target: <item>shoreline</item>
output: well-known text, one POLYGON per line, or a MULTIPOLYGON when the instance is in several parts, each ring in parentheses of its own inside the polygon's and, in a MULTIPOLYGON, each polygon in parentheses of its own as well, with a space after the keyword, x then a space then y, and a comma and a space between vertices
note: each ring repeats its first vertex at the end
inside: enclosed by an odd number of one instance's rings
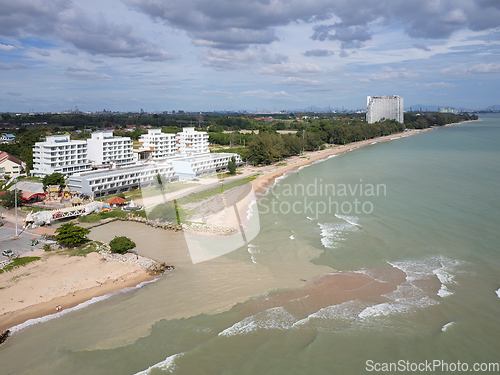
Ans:
MULTIPOLYGON (((61 304, 63 311, 85 303, 96 297, 100 297, 118 292, 126 288, 135 287, 144 282, 151 281, 156 278, 150 275, 143 269, 123 273, 123 268, 122 273, 114 278, 109 277, 98 286, 86 287, 72 285, 72 290, 65 290, 65 294, 18 309, 4 313, 0 317, 0 332, 24 323, 31 319, 36 319, 59 314, 54 307, 61 304)), ((253 167, 249 168, 263 174, 251 182, 257 201, 277 179, 288 173, 294 172, 301 168, 337 155, 380 142, 384 142, 416 134, 437 128, 436 127, 423 129, 412 130, 381 137, 351 143, 346 145, 338 146, 319 151, 305 153, 304 157, 296 156, 286 159, 287 165, 276 167, 277 163, 260 168, 253 167)), ((87 276, 86 270, 79 269, 77 273, 87 276)), ((18 268, 18 274, 22 273, 28 265, 18 268)), ((246 213, 252 206, 250 202, 245 209, 246 213)), ((229 221, 219 218, 226 226, 229 221)), ((459 123, 443 125, 451 126, 459 123)), ((1 296, 5 290, 0 290, 1 296)), ((124 267, 123 264, 116 267, 124 267)), ((16 276, 12 272, 10 276, 16 276)), ((57 282, 62 281, 58 277, 57 282)), ((15 328, 14 332, 19 331, 15 328)))
POLYGON ((431 130, 460 124, 470 122, 475 122, 480 120, 471 120, 448 124, 442 126, 432 127, 421 129, 416 129, 370 139, 354 142, 344 145, 340 145, 320 151, 307 152, 303 155, 307 157, 293 156, 280 162, 287 162, 288 164, 280 167, 276 166, 279 162, 263 167, 267 169, 260 173, 264 173, 251 182, 257 197, 264 194, 276 181, 278 178, 282 177, 287 173, 296 172, 299 168, 311 165, 311 164, 325 160, 330 157, 340 155, 359 148, 369 146, 375 143, 379 143, 410 136, 431 130), (292 161, 291 165, 288 161, 292 161))
POLYGON ((37 254, 28 254, 42 256, 42 259, 0 274, 2 306, 2 313, 0 317, 0 332, 23 324, 30 320, 48 317, 57 314, 63 315, 67 310, 88 302, 94 298, 113 294, 127 288, 135 287, 142 283, 155 280, 155 276, 150 275, 144 268, 115 261, 104 261, 102 255, 97 253, 90 253, 85 257, 73 256, 73 257, 55 254, 37 254), (54 308, 59 305, 63 308, 60 312, 54 308))

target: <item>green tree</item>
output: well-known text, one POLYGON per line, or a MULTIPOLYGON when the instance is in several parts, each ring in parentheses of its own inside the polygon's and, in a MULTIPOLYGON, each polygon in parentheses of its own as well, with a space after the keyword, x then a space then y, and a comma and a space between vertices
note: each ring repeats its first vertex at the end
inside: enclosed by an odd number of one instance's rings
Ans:
POLYGON ((53 173, 45 176, 42 181, 44 190, 46 189, 48 185, 58 185, 62 190, 65 186, 65 177, 62 173, 56 172, 53 173))
MULTIPOLYGON (((15 190, 11 190, 13 191, 8 191, 2 196, 1 197, 2 200, 1 205, 6 208, 11 208, 15 207, 15 190)), ((22 195, 22 191, 18 189, 17 192, 17 206, 19 207, 23 204, 22 195)))
POLYGON ((88 241, 87 235, 90 233, 90 230, 76 225, 72 222, 61 225, 56 231, 57 234, 54 237, 58 244, 69 247, 73 247, 88 241))
POLYGON ((235 175, 236 173, 236 160, 234 156, 233 156, 228 163, 227 169, 228 167, 228 173, 231 175, 235 175))
POLYGON ((124 236, 119 236, 121 237, 114 236, 116 237, 112 240, 111 240, 109 244, 112 252, 121 254, 125 254, 128 250, 136 247, 136 246, 135 242, 124 236))

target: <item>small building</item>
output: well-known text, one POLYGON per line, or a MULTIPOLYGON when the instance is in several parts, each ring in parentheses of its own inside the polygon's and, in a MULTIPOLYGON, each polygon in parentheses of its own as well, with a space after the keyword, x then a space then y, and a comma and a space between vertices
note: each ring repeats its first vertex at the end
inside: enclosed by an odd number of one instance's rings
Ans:
POLYGON ((2 151, 0 154, 0 176, 4 177, 9 176, 7 177, 19 176, 24 168, 24 164, 21 160, 14 156, 6 152, 2 151))

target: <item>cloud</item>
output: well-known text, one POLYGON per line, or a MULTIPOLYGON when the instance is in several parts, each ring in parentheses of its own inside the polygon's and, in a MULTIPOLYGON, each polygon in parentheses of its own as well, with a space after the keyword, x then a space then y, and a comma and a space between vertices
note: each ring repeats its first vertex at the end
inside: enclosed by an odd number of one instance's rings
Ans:
POLYGON ((212 67, 217 70, 228 70, 241 69, 257 63, 278 64, 287 61, 289 57, 278 54, 274 54, 262 48, 257 48, 253 49, 247 49, 242 51, 238 50, 231 50, 209 49, 202 54, 201 60, 204 66, 212 67))
POLYGON ((51 56, 50 52, 34 47, 32 48, 31 48, 34 52, 41 56, 42 56, 46 57, 51 56))
POLYGON ((17 47, 12 45, 8 45, 0 44, 0 51, 5 51, 16 50, 21 48, 23 47, 17 47))
POLYGON ((104 73, 99 73, 80 68, 67 68, 65 74, 74 77, 81 79, 89 80, 104 81, 108 81, 112 80, 112 77, 104 73))
POLYGON ((478 30, 496 29, 500 24, 500 8, 498 0, 408 0, 396 2, 384 0, 378 1, 356 0, 240 0, 236 1, 218 0, 209 1, 203 0, 121 0, 126 4, 156 20, 178 29, 184 30, 196 45, 222 49, 245 49, 252 45, 269 44, 278 40, 275 32, 276 28, 298 22, 314 24, 312 38, 319 41, 340 41, 342 49, 358 49, 373 36, 370 28, 376 20, 387 26, 397 26, 404 29, 408 35, 415 38, 436 39, 449 37, 454 32, 467 29, 478 30), (334 20, 333 24, 317 24, 327 20, 334 20))
POLYGON ((22 96, 22 94, 17 92, 13 92, 11 91, 6 93, 8 94, 6 95, 15 96, 22 96))
POLYGON ((482 63, 473 66, 468 69, 469 74, 470 73, 495 73, 500 72, 500 64, 498 63, 493 63, 485 64, 487 63, 482 63))
POLYGON ((420 77, 417 73, 411 72, 403 68, 398 69, 394 69, 389 67, 382 67, 381 69, 385 73, 375 73, 369 76, 369 78, 361 78, 357 81, 364 82, 376 82, 391 81, 405 79, 412 79, 420 77))
POLYGON ((310 38, 314 40, 325 41, 325 40, 332 41, 341 41, 341 49, 358 49, 362 47, 364 42, 371 39, 371 32, 364 26, 354 26, 341 23, 329 25, 318 25, 314 27, 314 33, 310 38))
POLYGON ((79 52, 77 50, 73 49, 61 49, 61 52, 65 54, 76 55, 78 55, 79 52))
POLYGON ((320 84, 323 83, 319 81, 306 78, 296 77, 287 77, 287 78, 280 81, 273 82, 273 84, 284 85, 301 86, 305 85, 310 86, 315 86, 320 84))
POLYGON ((280 75, 290 76, 313 75, 318 74, 322 71, 320 67, 314 64, 306 63, 301 64, 295 63, 283 63, 270 66, 263 67, 257 70, 257 73, 261 74, 280 75))
POLYGON ((257 98, 268 99, 274 99, 281 98, 288 99, 293 96, 289 94, 284 91, 276 92, 271 92, 264 90, 250 90, 252 91, 247 91, 240 93, 240 96, 259 97, 257 98))
POLYGON ((468 68, 461 66, 455 66, 442 69, 439 73, 450 76, 457 76, 462 75, 480 73, 478 74, 487 73, 496 73, 500 72, 500 63, 479 63, 481 64, 474 65, 468 68))
POLYGON ((428 52, 432 50, 425 45, 421 43, 416 43, 412 45, 414 46, 414 47, 420 50, 428 52))
POLYGON ((1 63, 0 61, 0 70, 4 70, 23 69, 30 69, 30 67, 24 64, 19 63, 9 64, 1 63))
POLYGON ((334 55, 334 52, 330 50, 320 49, 315 49, 313 50, 309 50, 303 53, 302 54, 307 57, 313 56, 318 57, 325 57, 329 56, 334 55))
POLYGON ((218 95, 220 96, 233 95, 232 93, 227 91, 209 90, 205 90, 201 92, 204 95, 218 95))
POLYGON ((133 58, 137 57, 149 61, 163 61, 176 58, 174 55, 160 49, 154 44, 140 35, 136 29, 127 24, 116 24, 108 22, 103 15, 90 18, 84 10, 76 6, 70 0, 53 0, 49 2, 37 0, 0 0, 0 35, 13 36, 32 35, 38 37, 51 37, 71 44, 78 49, 82 50, 94 55, 100 54, 115 57, 133 58))

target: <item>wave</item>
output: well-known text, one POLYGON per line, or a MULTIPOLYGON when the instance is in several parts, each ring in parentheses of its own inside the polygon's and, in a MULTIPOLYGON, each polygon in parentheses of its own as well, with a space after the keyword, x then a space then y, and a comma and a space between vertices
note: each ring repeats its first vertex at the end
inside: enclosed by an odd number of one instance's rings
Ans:
POLYGON ((289 239, 294 240, 295 238, 293 235, 293 234, 289 236, 289 239))
POLYGON ((217 335, 227 337, 237 335, 245 334, 256 331, 260 329, 276 329, 283 330, 291 328, 297 319, 290 314, 282 307, 277 307, 266 310, 262 312, 246 318, 221 332, 217 335))
POLYGON ((356 222, 360 220, 356 217, 353 217, 341 215, 334 215, 343 221, 339 223, 317 223, 321 230, 320 234, 322 238, 321 237, 321 242, 325 248, 329 248, 333 249, 339 247, 341 242, 346 240, 345 233, 358 231, 362 227, 356 222))
POLYGON ((148 281, 143 282, 134 287, 129 287, 125 288, 106 294, 102 296, 94 297, 91 299, 71 308, 68 308, 54 314, 47 315, 39 318, 30 319, 25 322, 10 328, 11 333, 17 333, 31 326, 42 323, 45 323, 58 318, 67 314, 71 312, 79 310, 96 303, 110 298, 115 295, 126 293, 133 290, 139 289, 143 287, 148 284, 155 282, 159 280, 157 277, 156 279, 148 281))
POLYGON ((450 322, 444 325, 443 326, 441 329, 442 332, 445 332, 448 328, 454 324, 454 322, 450 322))
POLYGON ((497 291, 496 289, 496 293, 499 298, 500 298, 500 287, 497 291))
POLYGON ((180 354, 175 354, 168 357, 163 361, 156 364, 152 366, 147 369, 134 374, 135 375, 146 375, 150 374, 153 369, 157 369, 170 372, 171 374, 176 367, 175 360, 182 356, 185 353, 178 353, 180 354))

